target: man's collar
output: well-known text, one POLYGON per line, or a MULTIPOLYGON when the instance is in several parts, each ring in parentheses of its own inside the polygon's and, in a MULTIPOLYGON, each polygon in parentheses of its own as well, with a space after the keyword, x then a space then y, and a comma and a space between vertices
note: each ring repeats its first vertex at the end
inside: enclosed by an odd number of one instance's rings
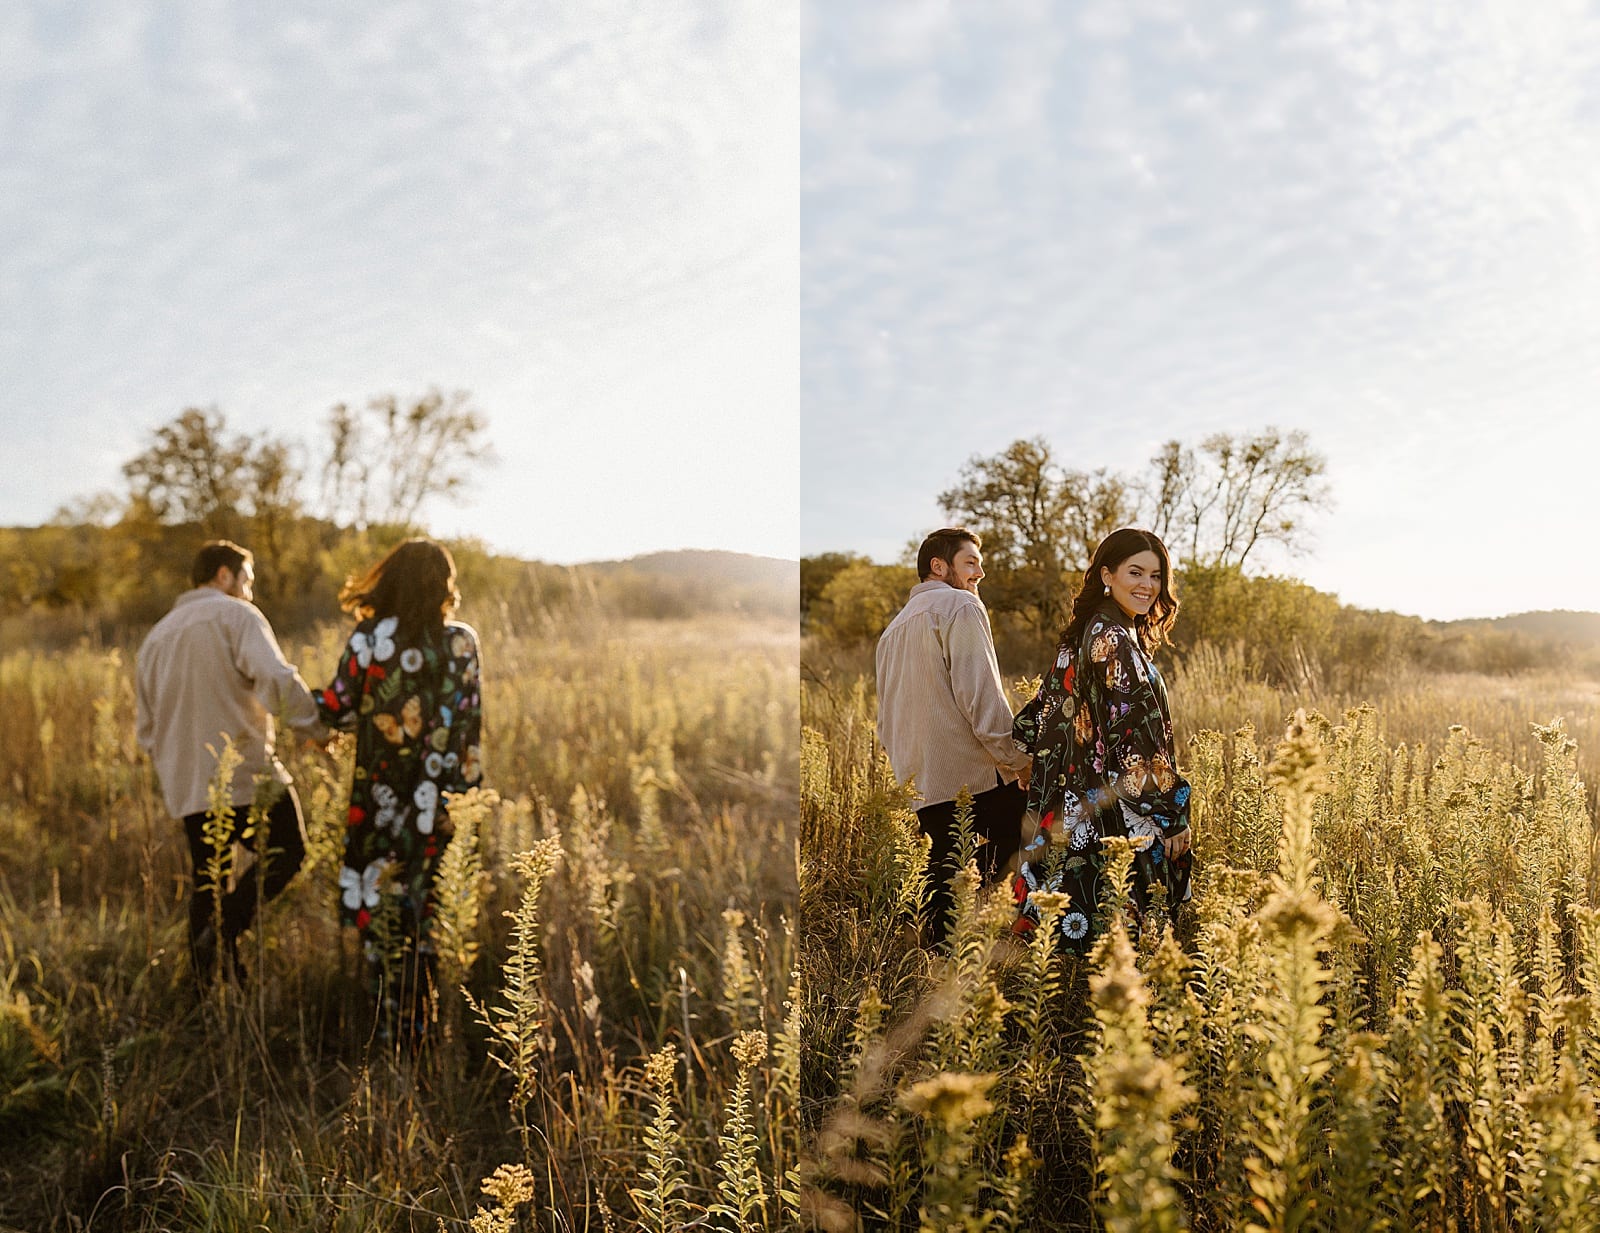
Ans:
POLYGON ((908 596, 912 597, 937 591, 949 591, 972 596, 976 600, 980 598, 975 593, 961 588, 951 586, 947 583, 938 579, 931 579, 914 585, 911 589, 908 596))
POLYGON ((184 604, 195 602, 204 602, 210 595, 227 600, 236 600, 237 597, 229 596, 227 593, 207 585, 202 585, 180 594, 175 603, 184 604))

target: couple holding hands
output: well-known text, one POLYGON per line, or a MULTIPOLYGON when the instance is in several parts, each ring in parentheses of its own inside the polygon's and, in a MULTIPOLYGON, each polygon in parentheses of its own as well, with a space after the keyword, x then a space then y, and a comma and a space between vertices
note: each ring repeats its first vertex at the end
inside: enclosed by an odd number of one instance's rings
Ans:
POLYGON ((418 1028, 432 988, 432 948, 427 940, 435 874, 451 834, 447 798, 480 783, 481 705, 478 642, 472 628, 450 619, 460 600, 453 558, 443 546, 417 538, 400 544, 362 575, 347 579, 338 601, 357 620, 328 687, 314 693, 284 658, 266 617, 252 603, 255 577, 252 553, 226 540, 208 542, 195 557, 189 589, 151 631, 137 654, 138 742, 154 761, 168 812, 184 825, 194 869, 188 928, 195 974, 202 986, 213 980, 222 953, 235 979, 242 975, 236 946, 261 902, 272 899, 290 883, 305 856, 303 820, 290 777, 275 755, 275 715, 310 742, 326 746, 333 730, 355 732, 356 749, 340 881, 340 919, 361 931, 374 991, 405 1028, 418 1028), (400 989, 378 989, 381 964, 368 928, 382 912, 407 949, 400 989), (259 854, 228 890, 212 882, 236 839, 259 854), (229 740, 238 756, 224 813, 213 793, 221 752, 229 740), (261 834, 247 832, 245 821, 256 801, 261 834))
POLYGON ((1038 916, 1030 901, 1034 890, 1065 891, 1070 899, 1060 922, 1062 947, 1084 955, 1104 925, 1097 918, 1108 836, 1132 839, 1136 852, 1127 895, 1130 920, 1137 926, 1159 901, 1170 915, 1190 896, 1189 784, 1178 774, 1165 682, 1151 657, 1170 631, 1178 606, 1172 594, 1168 553, 1158 536, 1128 527, 1106 536, 1093 555, 1053 660, 1032 700, 1013 716, 1002 685, 987 612, 977 593, 983 574, 980 538, 968 530, 950 527, 927 536, 918 553, 919 584, 877 642, 878 731, 897 779, 915 784, 919 825, 931 840, 931 887, 927 915, 928 940, 941 943, 950 928, 949 865, 956 846, 956 798, 964 787, 971 797, 980 871, 988 882, 1010 873, 1019 909, 1017 931, 1032 930, 1038 916))

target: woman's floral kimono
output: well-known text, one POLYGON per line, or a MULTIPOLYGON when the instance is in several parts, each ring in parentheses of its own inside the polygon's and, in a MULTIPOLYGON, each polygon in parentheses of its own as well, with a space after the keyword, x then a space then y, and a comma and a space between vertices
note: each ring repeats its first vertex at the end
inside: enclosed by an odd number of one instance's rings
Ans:
POLYGON ((1162 677, 1109 601, 1090 618, 1077 647, 1062 644, 1036 695, 1016 717, 1013 738, 1034 757, 1027 809, 1042 827, 1039 841, 1022 855, 1025 862, 1013 885, 1020 909, 1018 931, 1032 930, 1039 918, 1029 899, 1035 890, 1065 891, 1071 898, 1060 925, 1066 948, 1084 954, 1104 927, 1097 913, 1106 858, 1101 840, 1108 835, 1150 840, 1136 855, 1131 884, 1130 914, 1136 925, 1150 908, 1153 887, 1163 888, 1170 911, 1190 897, 1191 855, 1168 860, 1160 840, 1189 826, 1189 784, 1177 773, 1166 688, 1162 677))
POLYGON ((317 698, 325 725, 356 732, 355 766, 347 823, 344 863, 340 872, 341 920, 366 932, 385 892, 397 898, 399 928, 423 945, 432 911, 432 888, 442 852, 451 837, 446 796, 479 784, 481 710, 478 643, 473 629, 461 623, 446 623, 441 631, 410 643, 397 642, 397 619, 362 620, 350 638, 332 682, 317 698))

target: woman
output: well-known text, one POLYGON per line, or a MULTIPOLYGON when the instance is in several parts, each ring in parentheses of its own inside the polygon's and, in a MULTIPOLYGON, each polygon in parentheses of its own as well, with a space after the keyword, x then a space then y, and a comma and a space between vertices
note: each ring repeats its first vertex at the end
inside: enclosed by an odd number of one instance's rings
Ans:
POLYGON ((1135 855, 1129 907, 1135 928, 1143 920, 1159 887, 1170 913, 1190 897, 1189 784, 1178 774, 1165 683, 1150 657, 1171 630, 1178 606, 1171 590, 1169 556, 1158 536, 1128 527, 1111 534, 1098 547, 1077 595, 1053 665, 1035 697, 1015 718, 1014 738, 1033 755, 1027 819, 1037 819, 1038 834, 1028 839, 1015 889, 1022 911, 1017 930, 1033 929, 1038 915, 1027 898, 1034 889, 1063 890, 1071 897, 1060 927, 1065 947, 1083 955, 1105 927, 1097 912, 1106 857, 1101 839, 1114 835, 1145 842, 1135 855))
POLYGON ((402 1026, 420 1029, 432 989, 433 951, 428 939, 434 879, 451 834, 447 797, 479 783, 481 714, 478 643, 472 628, 448 619, 459 603, 454 562, 445 547, 414 538, 399 545, 362 576, 348 579, 340 594, 340 606, 358 619, 332 683, 318 697, 324 724, 356 732, 355 765, 341 873, 341 920, 360 930, 374 986, 390 1013, 403 1008, 402 1026), (386 966, 392 974, 400 957, 401 978, 381 989, 386 966))

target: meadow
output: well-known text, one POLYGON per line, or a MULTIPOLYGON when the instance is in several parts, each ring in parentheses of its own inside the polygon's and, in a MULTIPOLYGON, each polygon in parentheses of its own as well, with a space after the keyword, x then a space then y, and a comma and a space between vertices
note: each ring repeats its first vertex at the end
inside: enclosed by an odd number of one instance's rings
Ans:
MULTIPOLYGON (((306 866, 244 938, 249 981, 197 996, 189 978, 184 916, 188 863, 179 825, 164 814, 148 763, 135 751, 130 647, 10 652, 0 658, 0 1228, 80 1230, 325 1230, 778 1228, 793 1225, 798 1151, 797 887, 798 699, 794 620, 720 614, 673 620, 627 620, 603 608, 474 612, 485 650, 486 784, 494 791, 458 808, 438 929, 445 980, 425 1046, 415 1050, 376 1031, 354 940, 337 927, 337 877, 351 749, 287 751, 310 835, 306 866)), ((331 672, 345 631, 332 625, 284 647, 314 688, 331 672)))
POLYGON ((1089 960, 1073 960, 1040 943, 1065 906, 1046 902, 1044 929, 1016 937, 1009 889, 981 889, 972 868, 954 874, 959 917, 948 954, 918 948, 914 911, 927 878, 926 845, 873 737, 874 699, 867 653, 806 641, 802 670, 801 832, 803 1205, 816 1227, 832 1230, 1499 1230, 1600 1228, 1600 874, 1593 823, 1600 694, 1593 682, 1557 677, 1391 676, 1364 698, 1276 688, 1253 679, 1236 656, 1204 649, 1169 674, 1182 768, 1194 787, 1196 891, 1175 929, 1133 936, 1116 901, 1100 904, 1109 933, 1089 960))

